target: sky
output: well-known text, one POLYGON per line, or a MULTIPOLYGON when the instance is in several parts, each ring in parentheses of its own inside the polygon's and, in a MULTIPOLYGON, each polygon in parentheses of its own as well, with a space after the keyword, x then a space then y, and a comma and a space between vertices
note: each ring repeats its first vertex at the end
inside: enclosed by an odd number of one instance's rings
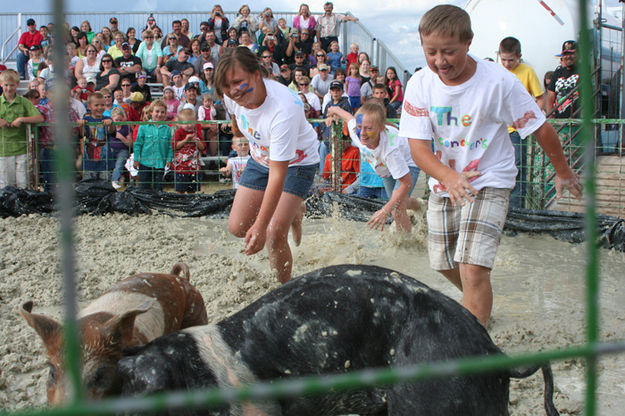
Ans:
MULTIPOLYGON (((379 0, 334 0, 335 12, 349 12, 360 19, 361 23, 376 37, 382 40, 402 63, 406 69, 411 70, 418 66, 426 66, 419 40, 417 28, 421 16, 434 5, 448 2, 464 8, 470 0, 449 0, 445 1, 425 0, 385 0, 383 10, 380 6, 379 0)), ((213 4, 220 3, 226 11, 233 11, 243 4, 248 4, 254 13, 268 5, 275 11, 297 11, 301 2, 282 0, 242 0, 238 2, 226 1, 202 2, 195 0, 135 0, 131 2, 123 0, 90 1, 86 11, 85 0, 66 0, 66 10, 75 12, 88 11, 144 11, 148 12, 153 10, 172 11, 176 10, 189 11, 205 11, 209 13, 213 4)), ((5 0, 0 2, 0 12, 35 12, 50 11, 52 0, 31 0, 26 3, 5 0)), ((322 13, 325 0, 306 0, 313 14, 322 13)), ((575 4, 575 0, 544 0, 547 4, 551 3, 555 7, 561 2, 575 4)), ((618 0, 606 0, 609 7, 619 5, 618 0)), ((519 2, 530 2, 539 0, 515 0, 519 2)))

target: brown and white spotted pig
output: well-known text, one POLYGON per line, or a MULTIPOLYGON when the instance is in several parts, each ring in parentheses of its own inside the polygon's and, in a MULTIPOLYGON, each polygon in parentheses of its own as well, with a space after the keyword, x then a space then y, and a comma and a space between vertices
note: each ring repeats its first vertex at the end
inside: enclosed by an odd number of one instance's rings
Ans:
MULTIPOLYGON (((81 379, 88 398, 96 399, 117 393, 119 389, 119 379, 116 368, 124 348, 142 345, 160 336, 180 329, 207 323, 207 314, 202 296, 190 283, 190 274, 186 263, 177 263, 169 274, 144 273, 131 276, 119 282, 77 314, 82 353, 81 379)), ((30 301, 24 304, 19 312, 42 338, 49 358, 50 370, 47 386, 48 403, 52 405, 63 403, 69 398, 70 386, 64 371, 63 329, 60 323, 50 317, 31 313, 34 304, 30 301)))

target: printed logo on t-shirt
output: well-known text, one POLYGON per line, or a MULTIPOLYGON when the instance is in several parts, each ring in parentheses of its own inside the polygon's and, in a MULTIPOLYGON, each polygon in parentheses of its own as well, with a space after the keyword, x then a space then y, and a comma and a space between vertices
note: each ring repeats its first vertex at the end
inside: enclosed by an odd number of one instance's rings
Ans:
POLYGON ((404 104, 403 107, 406 112, 411 115, 417 117, 429 117, 429 113, 427 109, 423 108, 417 107, 408 102, 409 101, 404 100, 404 104))
POLYGON ((472 119, 470 115, 464 115, 460 117, 452 115, 453 110, 451 106, 442 107, 434 106, 430 106, 430 112, 436 114, 436 121, 439 126, 457 126, 469 127, 472 123, 472 119))
POLYGON ((522 117, 514 121, 515 122, 511 125, 516 129, 521 129, 526 126, 530 119, 537 119, 536 114, 532 111, 527 111, 522 117))
POLYGON ((242 131, 246 131, 254 140, 261 140, 261 137, 259 132, 254 130, 249 124, 249 122, 244 114, 242 114, 240 118, 241 119, 241 123, 242 131))
POLYGON ((289 91, 294 98, 294 103, 298 105, 303 108, 304 108, 304 104, 300 97, 299 97, 298 93, 294 91, 289 88, 289 91))

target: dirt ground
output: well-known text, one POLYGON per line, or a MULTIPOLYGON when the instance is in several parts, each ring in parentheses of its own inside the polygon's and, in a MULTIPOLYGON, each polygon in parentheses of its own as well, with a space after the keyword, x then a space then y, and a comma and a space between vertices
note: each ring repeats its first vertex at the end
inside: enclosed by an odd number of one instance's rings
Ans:
MULTIPOLYGON (((249 257, 241 253, 244 243, 228 234, 225 220, 171 218, 167 216, 131 216, 116 214, 99 217, 86 215, 76 218, 75 239, 77 291, 82 306, 107 290, 114 282, 138 272, 169 272, 174 264, 181 261, 189 265, 192 282, 204 296, 210 321, 214 322, 238 310, 277 286, 276 278, 270 273, 265 252, 249 257)), ((495 296, 492 322, 488 328, 496 344, 508 353, 532 352, 566 347, 584 342, 585 297, 584 293, 585 247, 540 236, 519 235, 503 238, 492 277, 495 296)), ((0 323, 0 407, 8 411, 45 405, 45 385, 48 371, 42 343, 36 334, 17 313, 18 307, 27 300, 34 300, 34 311, 62 318, 62 294, 59 254, 58 221, 52 217, 30 215, 18 218, 0 219, 0 323)), ((402 236, 387 228, 381 233, 368 230, 365 224, 348 221, 337 217, 305 221, 303 244, 294 250, 294 276, 325 266, 344 263, 373 264, 391 268, 414 277, 460 301, 461 295, 450 283, 429 268, 425 246, 425 226, 419 221, 411 236, 402 236)), ((622 280, 625 270, 625 253, 602 250, 601 255, 601 339, 606 340, 625 339, 625 316, 622 311, 625 295, 622 280)), ((571 359, 552 363, 556 388, 555 403, 562 415, 582 415, 585 390, 584 359, 571 359)), ((621 415, 625 406, 625 354, 603 357, 599 363, 598 408, 601 415, 621 415)), ((529 379, 512 383, 510 412, 514 415, 543 415, 542 375, 535 375, 529 379)))

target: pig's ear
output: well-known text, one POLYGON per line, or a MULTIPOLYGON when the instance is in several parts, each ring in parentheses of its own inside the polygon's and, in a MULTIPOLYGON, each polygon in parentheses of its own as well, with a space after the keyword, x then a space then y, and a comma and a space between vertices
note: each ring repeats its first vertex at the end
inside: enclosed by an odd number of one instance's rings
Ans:
POLYGON ((170 273, 171 274, 177 276, 182 277, 187 280, 188 281, 190 281, 190 274, 188 266, 184 263, 181 262, 174 265, 170 273), (182 276, 180 274, 182 271, 182 276))
POLYGON ((112 318, 105 323, 104 328, 113 338, 121 344, 122 348, 133 345, 131 343, 133 336, 135 320, 136 317, 141 314, 147 312, 156 300, 152 298, 152 300, 147 301, 133 310, 127 311, 112 318))
POLYGON ((62 330, 62 327, 60 323, 53 319, 43 315, 31 313, 33 306, 33 301, 28 301, 19 309, 19 313, 27 322, 39 335, 42 339, 46 348, 48 348, 59 343, 62 330))

